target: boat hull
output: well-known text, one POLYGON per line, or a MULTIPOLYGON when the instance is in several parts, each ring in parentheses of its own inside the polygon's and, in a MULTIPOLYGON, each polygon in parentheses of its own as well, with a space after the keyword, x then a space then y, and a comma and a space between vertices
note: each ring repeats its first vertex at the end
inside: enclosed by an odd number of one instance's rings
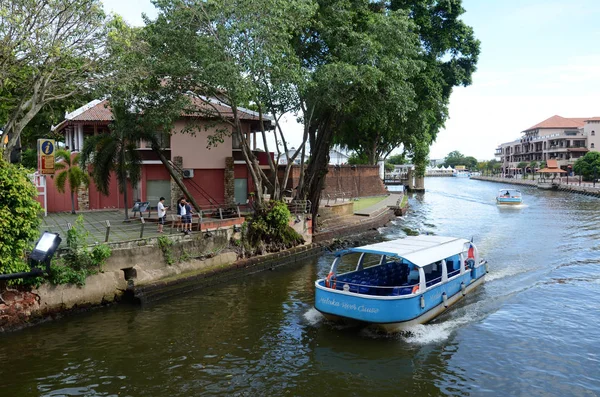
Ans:
POLYGON ((398 297, 378 297, 330 289, 316 283, 317 288, 315 306, 326 318, 332 321, 354 322, 361 323, 381 330, 385 332, 398 332, 419 324, 425 323, 430 321, 484 282, 486 266, 482 265, 433 288, 429 288, 422 294, 398 297))
POLYGON ((497 204, 504 205, 517 205, 522 204, 522 199, 510 198, 497 198, 497 204))

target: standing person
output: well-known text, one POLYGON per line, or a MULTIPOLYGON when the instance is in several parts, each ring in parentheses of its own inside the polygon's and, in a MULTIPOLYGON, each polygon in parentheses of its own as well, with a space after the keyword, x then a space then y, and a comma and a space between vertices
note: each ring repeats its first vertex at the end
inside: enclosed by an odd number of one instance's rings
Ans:
POLYGON ((181 197, 180 198, 179 200, 178 200, 176 205, 177 209, 177 231, 183 230, 182 220, 181 211, 182 206, 181 201, 185 198, 181 197))
POLYGON ((192 230, 191 231, 192 221, 192 212, 191 205, 186 201, 188 200, 184 200, 185 210, 186 214, 185 217, 186 217, 184 222, 187 228, 186 233, 187 234, 189 234, 192 230))
POLYGON ((164 205, 165 198, 161 196, 157 205, 158 219, 158 233, 163 233, 163 229, 166 219, 166 210, 169 208, 164 205))
POLYGON ((188 215, 186 206, 186 202, 185 198, 181 198, 179 206, 180 216, 181 216, 182 228, 183 233, 187 234, 188 233, 187 228, 187 223, 188 215))

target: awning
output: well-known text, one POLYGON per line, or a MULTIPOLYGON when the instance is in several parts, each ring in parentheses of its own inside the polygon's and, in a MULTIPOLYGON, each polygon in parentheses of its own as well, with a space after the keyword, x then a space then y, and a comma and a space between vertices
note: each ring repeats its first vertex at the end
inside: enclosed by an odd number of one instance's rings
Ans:
POLYGON ((559 168, 544 168, 536 172, 539 173, 567 173, 567 171, 565 171, 559 168))
POLYGON ((385 255, 389 257, 401 257, 411 262, 419 267, 422 267, 440 260, 465 252, 469 249, 470 244, 469 240, 459 238, 438 236, 422 235, 418 236, 409 236, 405 238, 368 245, 360 247, 350 248, 350 252, 368 253, 381 255, 385 255))

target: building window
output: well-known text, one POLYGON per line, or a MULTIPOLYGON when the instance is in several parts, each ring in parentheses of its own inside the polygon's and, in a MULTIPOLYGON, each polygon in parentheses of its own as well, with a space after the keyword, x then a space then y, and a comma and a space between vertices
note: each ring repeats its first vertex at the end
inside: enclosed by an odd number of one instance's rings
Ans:
POLYGON ((595 132, 593 129, 591 132, 591 136, 595 136, 595 132))
POLYGON ((595 148, 595 144, 593 143, 591 143, 591 148, 595 148))
POLYGON ((169 149, 170 147, 170 142, 171 134, 168 132, 157 132, 156 137, 157 135, 157 144, 158 142, 160 148, 163 149, 169 149))

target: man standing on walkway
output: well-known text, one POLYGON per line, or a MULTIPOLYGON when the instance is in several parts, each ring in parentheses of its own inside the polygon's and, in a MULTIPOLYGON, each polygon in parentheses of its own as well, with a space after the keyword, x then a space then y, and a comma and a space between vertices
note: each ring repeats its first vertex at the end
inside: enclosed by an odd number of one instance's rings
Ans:
POLYGON ((192 216, 191 207, 184 198, 182 198, 179 205, 180 213, 183 225, 183 232, 188 235, 191 231, 191 224, 192 216))
POLYGON ((161 196, 157 205, 158 219, 158 233, 163 233, 163 228, 165 223, 166 217, 166 211, 168 207, 164 207, 164 202, 165 198, 161 196))

